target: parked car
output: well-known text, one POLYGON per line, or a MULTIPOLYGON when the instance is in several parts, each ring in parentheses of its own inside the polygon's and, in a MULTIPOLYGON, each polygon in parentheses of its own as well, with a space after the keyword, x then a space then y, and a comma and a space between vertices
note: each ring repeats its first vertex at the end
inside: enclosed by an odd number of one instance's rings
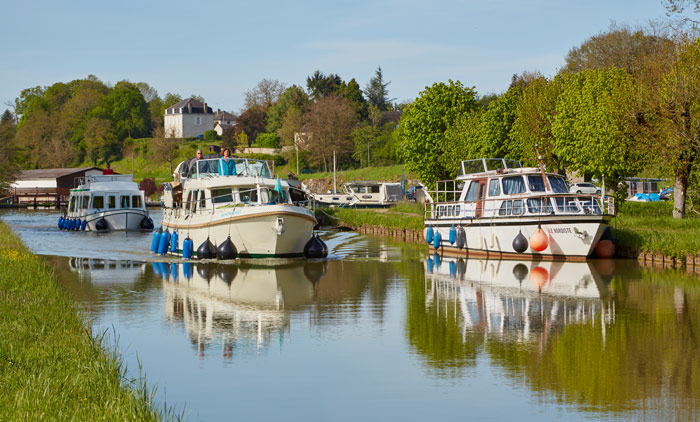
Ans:
POLYGON ((413 186, 412 186, 407 189, 406 194, 406 199, 413 201, 417 201, 420 196, 421 196, 422 192, 420 191, 425 187, 421 184, 413 186))
POLYGON ((570 186, 570 193, 583 194, 595 194, 599 195, 601 193, 601 189, 597 186, 591 183, 587 182, 583 182, 579 183, 575 183, 570 186))

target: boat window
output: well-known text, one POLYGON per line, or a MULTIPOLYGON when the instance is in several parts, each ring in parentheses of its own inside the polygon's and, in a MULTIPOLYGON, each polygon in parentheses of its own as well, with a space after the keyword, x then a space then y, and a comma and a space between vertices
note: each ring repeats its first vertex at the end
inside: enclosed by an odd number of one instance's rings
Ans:
POLYGON ((506 200, 508 201, 503 201, 499 210, 499 215, 502 216, 510 215, 512 211, 512 201, 510 200, 506 200))
POLYGON ((528 180, 530 191, 535 192, 544 192, 545 188, 544 181, 541 175, 529 175, 528 180))
POLYGON ((469 201, 474 201, 478 198, 477 197, 479 182, 477 181, 472 181, 467 192, 466 199, 464 200, 469 201))
POLYGON ((569 191, 567 187, 565 179, 562 177, 552 176, 548 176, 548 179, 552 189, 554 193, 568 193, 569 191))
POLYGON ((206 207, 205 190, 201 190, 200 193, 199 197, 200 199, 200 208, 204 209, 206 207))
POLYGON ((121 202, 120 200, 121 206, 121 208, 130 208, 130 197, 128 196, 121 196, 121 202))
POLYGON ((83 196, 82 199, 82 208, 84 209, 88 209, 89 207, 89 200, 90 200, 89 196, 83 196))
POLYGON ((76 197, 72 197, 71 199, 70 197, 69 210, 71 212, 75 211, 75 205, 76 197))
POLYGON ((104 196, 100 195, 97 195, 92 197, 92 208, 99 209, 105 208, 104 207, 104 196))
POLYGON ((532 198, 527 200, 527 206, 529 213, 534 214, 550 214, 552 211, 552 207, 549 198, 532 198))
POLYGON ((197 171, 200 177, 211 174, 218 175, 218 165, 219 159, 205 159, 196 161, 197 167, 197 171))
POLYGON ((243 190, 239 192, 240 198, 243 203, 257 203, 258 201, 257 189, 254 187, 243 190))
POLYGON ((188 194, 186 207, 193 213, 196 211, 197 205, 196 201, 197 193, 199 191, 195 190, 194 191, 190 191, 188 194))
POLYGON ((499 196, 501 193, 500 182, 498 178, 495 178, 490 180, 489 185, 489 196, 499 196))
POLYGON ((461 211, 460 205, 457 205, 455 208, 455 215, 458 216, 460 215, 460 211, 461 211))
POLYGON ((525 211, 523 200, 514 200, 512 206, 512 215, 523 215, 525 211))
MULTIPOLYGON (((284 202, 283 198, 277 190, 273 189, 265 189, 266 193, 267 193, 268 203, 272 204, 275 203, 279 203, 284 202)), ((261 188, 261 194, 263 190, 261 188)))
POLYGON ((479 186, 479 191, 478 198, 479 200, 483 200, 485 195, 486 185, 480 183, 479 186))
POLYGON ((505 177, 502 179, 503 187, 503 192, 506 194, 517 194, 525 192, 525 184, 522 176, 513 176, 509 177, 505 177))
MULTIPOLYGON (((269 168, 266 162, 260 161, 248 161, 248 167, 251 176, 257 176, 265 178, 271 178, 269 168)), ((238 171, 238 166, 237 169, 238 171)))
POLYGON ((133 195, 132 198, 132 207, 135 208, 142 208, 141 199, 142 198, 138 195, 133 195))
POLYGON ((232 188, 223 188, 219 189, 211 189, 212 201, 214 204, 223 203, 228 203, 233 202, 232 188))
POLYGON ((575 197, 557 197, 559 198, 554 198, 557 209, 559 212, 576 213, 581 212, 575 197))
POLYGON ((116 207, 116 196, 113 195, 109 195, 108 198, 108 208, 111 209, 115 209, 116 207))

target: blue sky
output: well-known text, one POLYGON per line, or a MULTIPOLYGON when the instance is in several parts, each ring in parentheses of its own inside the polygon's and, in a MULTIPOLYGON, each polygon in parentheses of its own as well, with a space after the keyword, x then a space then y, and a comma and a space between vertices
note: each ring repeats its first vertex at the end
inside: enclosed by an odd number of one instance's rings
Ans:
POLYGON ((163 96, 169 91, 186 97, 192 94, 202 95, 212 107, 238 113, 243 105, 243 94, 264 77, 305 87, 306 78, 316 70, 337 74, 347 81, 354 77, 363 89, 380 65, 391 96, 399 102, 415 99, 426 86, 450 79, 475 87, 479 95, 506 91, 512 74, 528 70, 553 76, 563 64, 567 52, 591 36, 608 29, 612 22, 635 26, 666 17, 661 0, 589 0, 585 1, 547 0, 521 1, 508 0, 396 1, 207 1, 202 2, 131 0, 116 2, 74 0, 70 2, 0 0, 0 107, 4 108, 25 88, 82 78, 92 74, 111 84, 124 80, 149 83, 163 96))

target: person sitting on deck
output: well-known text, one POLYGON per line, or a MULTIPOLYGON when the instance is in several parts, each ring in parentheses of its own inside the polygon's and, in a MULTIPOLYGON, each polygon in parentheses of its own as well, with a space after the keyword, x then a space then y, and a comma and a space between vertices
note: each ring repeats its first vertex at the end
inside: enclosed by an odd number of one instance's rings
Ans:
POLYGON ((234 159, 230 157, 231 152, 229 148, 223 148, 223 156, 219 160, 218 171, 219 175, 229 176, 236 175, 236 171, 234 159))
POLYGON ((102 174, 105 175, 113 175, 115 174, 114 170, 110 168, 110 164, 108 162, 106 165, 106 168, 104 169, 102 174))

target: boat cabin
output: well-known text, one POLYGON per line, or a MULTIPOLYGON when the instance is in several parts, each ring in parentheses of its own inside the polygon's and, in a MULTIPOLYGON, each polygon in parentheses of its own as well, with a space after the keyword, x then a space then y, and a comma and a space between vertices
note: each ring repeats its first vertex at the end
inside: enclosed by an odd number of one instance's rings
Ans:
POLYGON ((96 175, 79 178, 79 187, 70 191, 71 193, 68 208, 68 215, 86 215, 95 212, 124 209, 134 209, 145 210, 145 201, 144 194, 133 181, 133 175, 96 175))

